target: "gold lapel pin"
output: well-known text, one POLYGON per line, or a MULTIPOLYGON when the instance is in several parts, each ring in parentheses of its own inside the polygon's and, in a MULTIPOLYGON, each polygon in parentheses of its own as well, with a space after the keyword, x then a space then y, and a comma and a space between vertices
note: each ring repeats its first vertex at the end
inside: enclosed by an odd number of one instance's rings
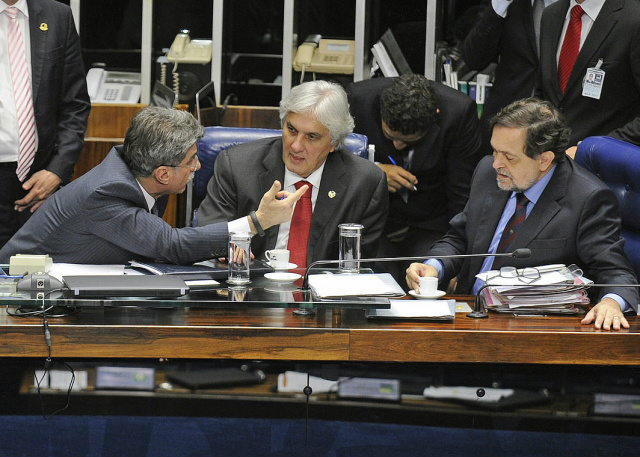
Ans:
POLYGON ((39 28, 40 28, 41 31, 48 31, 48 24, 46 23, 41 23, 39 28))
POLYGON ((336 192, 332 190, 328 192, 328 197, 332 199, 336 196, 336 192))

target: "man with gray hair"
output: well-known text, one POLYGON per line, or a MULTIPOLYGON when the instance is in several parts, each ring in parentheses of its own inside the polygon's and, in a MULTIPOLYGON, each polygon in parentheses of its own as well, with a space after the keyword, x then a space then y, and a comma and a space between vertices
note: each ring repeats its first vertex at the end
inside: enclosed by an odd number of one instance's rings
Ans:
POLYGON ((531 249, 531 256, 527 258, 511 258, 498 266, 500 258, 430 259, 423 263, 412 263, 407 272, 407 282, 410 288, 417 288, 420 276, 437 276, 444 288, 450 279, 457 276, 457 293, 477 293, 484 283, 475 277, 478 273, 496 269, 507 264, 519 268, 555 264, 576 265, 584 271, 585 276, 600 284, 610 284, 596 292, 597 303, 582 320, 583 324, 594 323, 596 328, 619 330, 629 325, 622 312, 638 310, 638 289, 628 286, 638 282, 623 249, 624 242, 620 235, 620 214, 618 202, 613 192, 592 174, 565 157, 565 151, 569 142, 570 132, 561 113, 548 102, 530 98, 514 102, 501 110, 491 121, 493 157, 482 158, 475 171, 468 202, 464 210, 452 219, 450 231, 434 245, 428 255, 435 256, 466 254, 507 253, 519 248, 531 249))
MULTIPOLYGON (((131 260, 152 260, 178 264, 186 264, 226 255, 228 239, 227 221, 202 227, 175 229, 161 219, 169 195, 183 192, 193 174, 200 166, 197 155, 196 141, 203 136, 203 127, 188 112, 148 106, 134 116, 125 137, 124 144, 113 148, 103 162, 50 197, 42 206, 0 251, 0 262, 8 263, 11 256, 17 254, 49 254, 55 262, 102 264, 124 264, 131 260)), ((272 182, 266 192, 247 213, 254 210, 259 225, 266 228, 289 219, 295 202, 304 194, 305 189, 292 193, 280 191, 280 183, 272 182)), ((257 233, 252 217, 244 216, 250 231, 257 233)))
POLYGON ((291 253, 290 261, 300 267, 304 267, 315 260, 338 258, 338 225, 342 223, 358 223, 364 226, 361 239, 363 257, 376 255, 376 241, 382 233, 388 210, 388 196, 385 174, 371 162, 342 149, 342 142, 353 129, 354 123, 349 111, 346 93, 340 85, 320 80, 297 85, 280 104, 281 137, 274 137, 238 145, 221 152, 215 161, 214 174, 208 185, 207 194, 198 211, 198 225, 236 218, 254 206, 275 179, 283 183, 283 189, 292 193, 298 186, 309 186, 309 190, 296 206, 292 219, 265 231, 263 236, 252 239, 252 251, 258 258, 271 249, 289 249, 291 253))

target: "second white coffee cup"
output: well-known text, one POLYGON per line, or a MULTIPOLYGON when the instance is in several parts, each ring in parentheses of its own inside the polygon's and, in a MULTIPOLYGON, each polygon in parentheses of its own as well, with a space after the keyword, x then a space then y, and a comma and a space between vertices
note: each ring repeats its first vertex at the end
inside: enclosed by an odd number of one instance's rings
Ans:
POLYGON ((268 259, 271 267, 278 269, 284 269, 288 268, 290 255, 290 250, 267 250, 265 253, 266 258, 268 259))

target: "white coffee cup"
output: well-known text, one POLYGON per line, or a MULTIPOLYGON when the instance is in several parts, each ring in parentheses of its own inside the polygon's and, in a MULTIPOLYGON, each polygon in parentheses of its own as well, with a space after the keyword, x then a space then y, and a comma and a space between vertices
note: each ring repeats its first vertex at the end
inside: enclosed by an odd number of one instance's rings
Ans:
POLYGON ((438 283, 438 279, 434 277, 419 277, 419 291, 420 295, 434 295, 437 291, 438 283))
POLYGON ((266 258, 268 259, 271 267, 278 269, 284 269, 288 268, 290 255, 290 250, 267 250, 265 253, 266 258))

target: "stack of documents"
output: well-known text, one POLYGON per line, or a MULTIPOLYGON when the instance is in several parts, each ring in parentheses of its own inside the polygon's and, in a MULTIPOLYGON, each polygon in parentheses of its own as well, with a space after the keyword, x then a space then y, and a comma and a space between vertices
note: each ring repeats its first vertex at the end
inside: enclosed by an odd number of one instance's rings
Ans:
POLYGON ((400 297, 405 295, 404 291, 393 278, 389 273, 382 273, 380 274, 315 274, 309 276, 309 286, 317 298, 332 298, 352 296, 370 297, 371 296, 394 297, 400 297))
POLYGON ((593 282, 580 274, 576 274, 562 264, 541 266, 535 269, 540 275, 536 277, 524 277, 521 270, 517 270, 511 275, 501 275, 496 271, 482 273, 476 276, 486 282, 489 286, 481 291, 488 309, 499 312, 517 314, 577 314, 582 311, 580 305, 589 305, 589 299, 585 290, 593 282))

